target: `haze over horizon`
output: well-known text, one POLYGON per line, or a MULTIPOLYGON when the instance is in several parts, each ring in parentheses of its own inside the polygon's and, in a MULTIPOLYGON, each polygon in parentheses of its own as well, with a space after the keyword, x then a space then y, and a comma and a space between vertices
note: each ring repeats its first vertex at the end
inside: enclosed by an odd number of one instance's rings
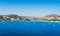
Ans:
POLYGON ((60 15, 60 1, 58 0, 0 0, 0 13, 1 15, 10 14, 14 14, 22 16, 35 16, 39 17, 47 15, 54 14, 60 15))

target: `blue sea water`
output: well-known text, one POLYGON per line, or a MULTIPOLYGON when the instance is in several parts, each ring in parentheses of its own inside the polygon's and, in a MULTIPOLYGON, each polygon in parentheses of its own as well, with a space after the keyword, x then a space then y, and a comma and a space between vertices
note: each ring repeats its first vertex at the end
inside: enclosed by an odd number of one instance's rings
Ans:
POLYGON ((36 21, 16 21, 10 22, 12 21, 9 21, 5 22, 0 22, 0 36, 60 36, 60 22, 42 22, 38 21, 40 22, 36 21))

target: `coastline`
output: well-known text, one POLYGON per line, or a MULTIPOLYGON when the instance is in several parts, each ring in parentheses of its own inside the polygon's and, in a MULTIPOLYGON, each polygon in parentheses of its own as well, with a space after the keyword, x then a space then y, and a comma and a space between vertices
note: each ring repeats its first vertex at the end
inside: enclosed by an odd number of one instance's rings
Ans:
POLYGON ((46 21, 38 20, 34 20, 32 21, 43 22, 60 22, 60 21, 46 21))
MULTIPOLYGON (((60 21, 47 21, 35 20, 31 20, 29 21, 36 22, 60 22, 60 21)), ((6 20, 8 21, 0 21, 1 22, 8 22, 9 21, 9 22, 18 21, 23 21, 30 22, 26 20, 15 20, 11 21, 12 20, 6 20)))

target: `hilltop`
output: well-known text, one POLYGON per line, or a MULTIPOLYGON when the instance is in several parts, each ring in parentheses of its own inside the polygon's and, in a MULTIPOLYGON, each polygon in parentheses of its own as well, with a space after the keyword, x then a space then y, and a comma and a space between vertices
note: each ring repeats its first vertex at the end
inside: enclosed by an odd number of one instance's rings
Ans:
POLYGON ((55 14, 48 15, 38 18, 26 16, 21 16, 14 14, 10 14, 8 15, 0 15, 0 21, 10 21, 21 20, 25 20, 29 21, 34 20, 46 21, 60 21, 60 16, 55 14))
POLYGON ((14 14, 10 14, 8 15, 0 15, 0 21, 6 21, 10 20, 8 21, 20 20, 29 20, 27 21, 31 20, 35 19, 35 18, 27 16, 21 16, 14 14))
POLYGON ((60 21, 60 15, 52 14, 51 15, 47 15, 41 18, 41 20, 42 20, 45 21, 43 20, 48 21, 60 21))

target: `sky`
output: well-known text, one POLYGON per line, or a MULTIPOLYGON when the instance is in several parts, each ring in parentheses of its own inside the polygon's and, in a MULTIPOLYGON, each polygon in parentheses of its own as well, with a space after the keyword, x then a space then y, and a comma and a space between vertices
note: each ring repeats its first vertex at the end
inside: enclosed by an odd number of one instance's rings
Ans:
POLYGON ((47 15, 54 14, 60 15, 60 1, 58 0, 0 0, 0 13, 1 15, 10 14, 14 14, 22 16, 32 16, 39 17, 47 15))

